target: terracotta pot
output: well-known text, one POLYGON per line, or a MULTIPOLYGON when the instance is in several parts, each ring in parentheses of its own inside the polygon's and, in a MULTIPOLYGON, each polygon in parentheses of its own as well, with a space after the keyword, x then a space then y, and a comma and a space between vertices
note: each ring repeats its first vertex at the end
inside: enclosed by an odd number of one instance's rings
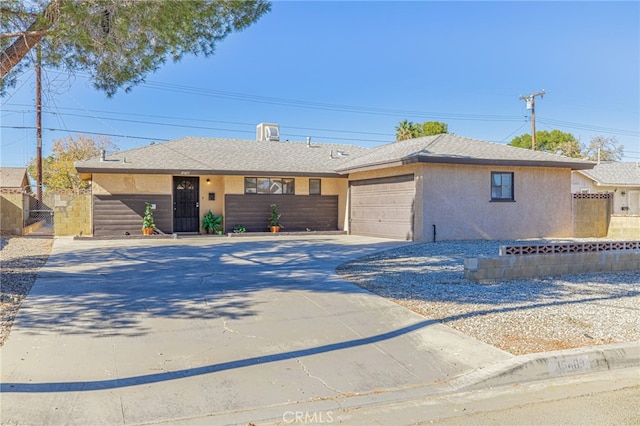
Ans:
POLYGON ((152 235, 154 231, 154 229, 152 228, 142 228, 143 235, 152 235))
POLYGON ((280 229, 280 226, 270 226, 270 231, 273 233, 278 233, 280 229))

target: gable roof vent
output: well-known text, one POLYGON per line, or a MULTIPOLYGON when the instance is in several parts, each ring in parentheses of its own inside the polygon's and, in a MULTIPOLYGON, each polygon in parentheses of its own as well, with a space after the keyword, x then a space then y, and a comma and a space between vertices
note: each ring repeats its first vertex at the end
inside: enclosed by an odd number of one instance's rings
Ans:
POLYGON ((279 124, 259 123, 256 128, 256 139, 259 141, 279 141, 280 139, 279 128, 279 124))

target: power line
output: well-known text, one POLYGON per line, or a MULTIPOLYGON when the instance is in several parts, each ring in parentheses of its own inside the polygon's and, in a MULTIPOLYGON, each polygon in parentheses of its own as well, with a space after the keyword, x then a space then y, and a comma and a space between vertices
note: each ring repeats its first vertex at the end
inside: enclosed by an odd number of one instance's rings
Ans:
MULTIPOLYGON (((98 132, 87 131, 83 130, 65 129, 45 127, 46 130, 51 131, 59 131, 71 133, 85 134, 98 135, 127 138, 134 139, 146 140, 157 141, 167 141, 170 139, 162 138, 155 138, 129 135, 98 132)), ((24 130, 24 129, 31 130, 35 129, 35 126, 14 126, 0 125, 0 128, 24 130)))

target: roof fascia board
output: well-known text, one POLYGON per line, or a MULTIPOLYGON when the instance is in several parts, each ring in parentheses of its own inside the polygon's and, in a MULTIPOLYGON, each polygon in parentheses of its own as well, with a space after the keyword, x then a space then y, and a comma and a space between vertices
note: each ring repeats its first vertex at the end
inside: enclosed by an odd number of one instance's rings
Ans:
POLYGON ((412 156, 397 160, 369 164, 352 168, 338 169, 339 173, 349 173, 374 170, 382 168, 417 163, 453 164, 466 165, 512 166, 531 167, 568 168, 573 170, 588 169, 592 169, 595 165, 590 163, 566 162, 540 161, 531 160, 487 159, 483 159, 459 157, 445 157, 423 156, 412 156))
POLYGON ((217 170, 186 170, 154 169, 126 169, 122 168, 114 169, 109 169, 81 167, 77 168, 78 174, 154 174, 178 176, 221 175, 246 176, 267 176, 290 177, 314 177, 347 178, 346 176, 336 173, 283 172, 277 171, 239 171, 217 170))

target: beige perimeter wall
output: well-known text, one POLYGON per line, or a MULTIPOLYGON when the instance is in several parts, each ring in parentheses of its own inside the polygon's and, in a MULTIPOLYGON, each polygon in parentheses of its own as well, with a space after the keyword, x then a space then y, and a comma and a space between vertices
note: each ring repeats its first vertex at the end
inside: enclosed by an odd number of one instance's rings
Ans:
POLYGON ((520 167, 441 165, 423 165, 423 218, 424 240, 430 240, 432 236, 432 225, 436 224, 437 240, 488 239, 511 239, 551 237, 572 237, 571 175, 569 169, 520 167), (491 202, 491 172, 514 172, 514 202, 491 202))
POLYGON ((0 225, 0 233, 7 235, 22 235, 22 232, 24 224, 24 217, 25 211, 24 207, 25 203, 24 198, 27 196, 17 192, 15 193, 4 193, 0 194, 0 212, 1 216, 0 225))
POLYGON ((56 236, 83 236, 91 235, 92 231, 92 225, 91 220, 92 216, 91 205, 91 193, 84 193, 82 194, 58 194, 54 195, 54 231, 56 236))

